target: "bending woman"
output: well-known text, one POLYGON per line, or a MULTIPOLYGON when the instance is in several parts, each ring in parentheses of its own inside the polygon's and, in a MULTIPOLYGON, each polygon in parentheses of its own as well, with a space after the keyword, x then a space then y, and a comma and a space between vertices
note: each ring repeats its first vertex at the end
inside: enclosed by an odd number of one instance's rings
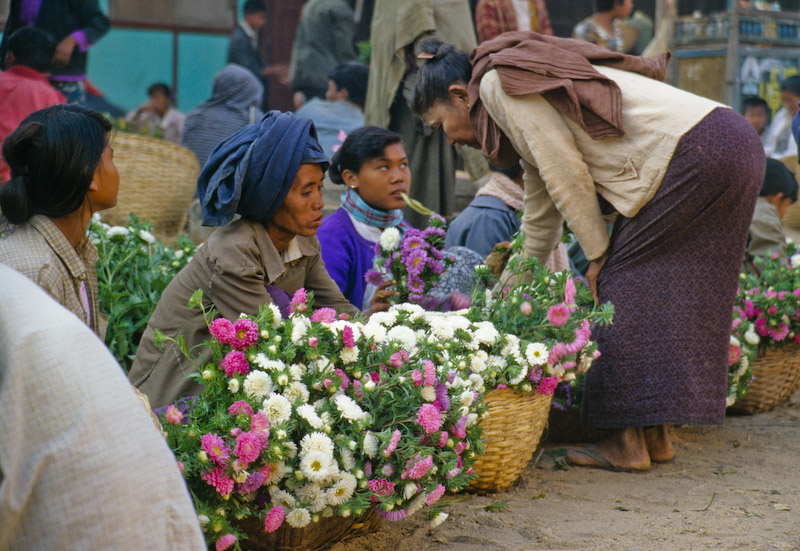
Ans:
POLYGON ((469 55, 439 41, 427 41, 415 94, 415 108, 430 126, 443 128, 451 141, 482 149, 492 163, 503 168, 521 161, 525 174, 524 214, 522 223, 527 253, 543 259, 559 244, 563 219, 571 227, 591 263, 586 276, 595 298, 615 304, 615 324, 598 329, 595 335, 602 354, 587 375, 581 416, 589 426, 612 430, 611 436, 595 446, 569 452, 566 459, 577 465, 642 470, 674 456, 666 425, 722 423, 725 414, 728 346, 732 307, 750 219, 763 177, 765 160, 758 136, 742 117, 726 107, 663 84, 668 56, 646 59, 615 53, 585 42, 526 33, 509 33, 482 44, 469 55), (617 215, 610 239, 606 227, 605 215, 617 215))
MULTIPOLYGON (((129 375, 133 384, 149 397, 154 408, 171 404, 179 398, 198 394, 203 386, 185 377, 195 369, 174 344, 154 345, 154 330, 158 329, 169 337, 183 336, 189 349, 209 339, 210 335, 200 308, 188 309, 187 304, 194 291, 202 289, 205 310, 214 307, 223 318, 236 319, 241 313, 256 315, 260 305, 274 303, 285 310, 292 293, 302 287, 314 292, 316 307, 332 307, 353 315, 360 312, 347 301, 326 271, 315 235, 322 222, 322 197, 323 175, 329 164, 317 140, 313 122, 273 110, 257 124, 247 126, 226 139, 216 148, 198 178, 198 191, 205 225, 218 227, 192 260, 166 288, 146 328, 129 375), (231 222, 237 212, 242 218, 231 222)), ((210 348, 199 349, 206 363, 211 357, 210 348)))
POLYGON ((383 230, 389 227, 398 227, 402 231, 412 226, 402 218, 406 204, 400 193, 409 193, 410 173, 406 153, 399 134, 372 125, 354 130, 334 155, 329 175, 333 183, 346 185, 341 207, 323 221, 318 235, 326 267, 346 298, 359 309, 367 309, 374 289, 365 283, 365 273, 372 268, 376 245, 383 230))
POLYGON ((105 117, 85 107, 71 104, 53 106, 32 113, 3 141, 3 156, 11 168, 11 180, 0 188, 0 209, 4 215, 3 225, 12 224, 0 239, 0 262, 17 270, 39 285, 58 302, 85 322, 103 340, 107 321, 100 313, 98 306, 98 286, 95 266, 98 256, 95 246, 89 241, 87 230, 92 214, 116 206, 119 183, 118 172, 113 162, 113 151, 108 142, 111 125, 105 117))

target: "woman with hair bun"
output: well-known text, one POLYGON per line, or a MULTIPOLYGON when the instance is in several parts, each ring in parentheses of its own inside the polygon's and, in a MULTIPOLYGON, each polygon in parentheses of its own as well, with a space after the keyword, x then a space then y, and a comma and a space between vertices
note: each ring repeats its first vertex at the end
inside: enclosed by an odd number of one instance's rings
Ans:
POLYGON ((4 140, 2 148, 3 156, 11 170, 11 180, 0 188, 0 209, 3 214, 2 224, 8 227, 0 239, 0 262, 10 266, 34 281, 57 301, 81 319, 102 339, 105 332, 105 322, 98 310, 98 288, 95 267, 98 252, 88 238, 87 230, 92 214, 116 206, 119 181, 118 171, 113 162, 113 151, 109 143, 111 124, 102 115, 82 106, 71 104, 53 106, 32 113, 4 140))
POLYGON ((608 469, 642 470, 675 457, 666 425, 722 423, 725 415, 729 340, 732 309, 749 225, 764 174, 765 160, 759 137, 742 116, 717 103, 663 84, 669 54, 650 59, 629 56, 578 40, 515 31, 484 42, 469 54, 437 40, 425 42, 414 98, 415 110, 433 128, 441 127, 451 141, 481 149, 493 165, 504 168, 521 162, 525 183, 521 229, 525 235, 525 252, 542 260, 559 244, 565 221, 591 261, 586 277, 595 299, 612 302, 616 311, 613 325, 597 328, 594 335, 602 354, 586 376, 581 418, 591 427, 611 430, 609 438, 593 446, 568 452, 567 462, 608 469), (616 218, 609 237, 606 216, 616 218))
POLYGON ((374 289, 367 285, 364 278, 367 271, 372 268, 375 247, 384 228, 395 227, 404 230, 412 226, 403 219, 402 209, 407 205, 401 194, 409 192, 410 174, 405 148, 398 133, 368 125, 353 131, 333 156, 329 175, 333 183, 346 186, 341 207, 323 221, 318 236, 326 268, 347 299, 359 309, 367 309, 374 289))

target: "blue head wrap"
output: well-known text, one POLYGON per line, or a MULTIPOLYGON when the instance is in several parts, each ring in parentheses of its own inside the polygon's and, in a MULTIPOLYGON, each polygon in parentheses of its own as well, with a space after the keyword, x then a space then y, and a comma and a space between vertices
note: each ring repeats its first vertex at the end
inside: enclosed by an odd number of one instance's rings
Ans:
POLYGON ((264 116, 259 123, 246 126, 224 140, 214 149, 200 174, 197 181, 198 195, 203 212, 203 226, 220 226, 229 223, 236 212, 245 218, 266 222, 271 219, 286 197, 301 164, 322 164, 323 173, 328 167, 329 163, 317 139, 317 134, 312 120, 297 117, 291 113, 272 111, 264 116))

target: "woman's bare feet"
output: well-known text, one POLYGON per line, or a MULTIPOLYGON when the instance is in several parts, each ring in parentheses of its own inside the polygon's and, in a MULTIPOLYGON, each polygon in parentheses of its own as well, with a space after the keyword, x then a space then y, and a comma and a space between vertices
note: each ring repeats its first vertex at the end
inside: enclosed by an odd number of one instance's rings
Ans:
POLYGON ((646 470, 651 467, 651 461, 645 439, 643 427, 630 427, 614 431, 610 437, 592 446, 585 448, 568 451, 566 457, 568 463, 581 466, 589 466, 614 470, 633 470, 637 471, 646 470))
POLYGON ((644 430, 644 435, 647 451, 652 462, 660 463, 672 461, 675 455, 673 446, 670 437, 667 425, 658 425, 660 426, 651 427, 644 430))

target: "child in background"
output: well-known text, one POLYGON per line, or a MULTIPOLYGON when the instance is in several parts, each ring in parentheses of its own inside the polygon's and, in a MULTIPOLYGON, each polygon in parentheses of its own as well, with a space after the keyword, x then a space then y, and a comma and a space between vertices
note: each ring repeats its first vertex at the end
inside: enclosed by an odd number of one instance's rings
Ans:
POLYGON ((782 229, 782 220, 788 207, 797 200, 798 192, 798 184, 793 174, 779 161, 772 159, 767 159, 765 179, 759 196, 757 200, 748 238, 747 254, 752 257, 761 256, 772 253, 785 254, 786 246, 786 239, 782 229))
POLYGON ((756 96, 746 96, 743 101, 743 109, 742 114, 750 125, 756 130, 763 144, 768 132, 770 117, 770 110, 767 103, 763 98, 756 96))

